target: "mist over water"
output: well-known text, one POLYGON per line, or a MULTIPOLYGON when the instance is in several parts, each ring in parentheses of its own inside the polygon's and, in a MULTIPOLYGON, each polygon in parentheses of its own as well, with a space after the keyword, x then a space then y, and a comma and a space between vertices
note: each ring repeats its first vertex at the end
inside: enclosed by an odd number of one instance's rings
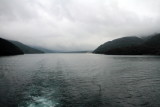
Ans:
POLYGON ((160 57, 156 56, 109 56, 105 55, 85 54, 33 54, 35 55, 29 54, 31 55, 24 55, 5 57, 0 57, 0 107, 159 107, 160 105, 159 98, 160 100, 160 57))

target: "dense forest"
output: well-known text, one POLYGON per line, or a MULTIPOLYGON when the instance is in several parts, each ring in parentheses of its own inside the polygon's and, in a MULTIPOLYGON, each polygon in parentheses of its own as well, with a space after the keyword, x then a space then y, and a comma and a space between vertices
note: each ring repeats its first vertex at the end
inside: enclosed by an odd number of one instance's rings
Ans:
POLYGON ((100 54, 117 55, 160 55, 160 34, 156 34, 146 37, 141 38, 139 37, 125 37, 116 39, 112 41, 107 42, 103 44, 93 51, 93 53, 100 54))
POLYGON ((42 51, 29 46, 17 41, 8 40, 1 38, 0 39, 0 48, 1 52, 0 50, 0 56, 16 55, 25 54, 32 54, 45 53, 42 51))
POLYGON ((23 54, 23 51, 21 50, 16 46, 10 42, 4 39, 0 38, 0 56, 4 56, 13 55, 18 55, 23 54))

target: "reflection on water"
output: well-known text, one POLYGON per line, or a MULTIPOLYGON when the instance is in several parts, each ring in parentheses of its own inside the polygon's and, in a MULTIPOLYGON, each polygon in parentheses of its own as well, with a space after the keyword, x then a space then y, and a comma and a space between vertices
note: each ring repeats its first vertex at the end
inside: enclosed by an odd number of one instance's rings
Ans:
POLYGON ((108 56, 104 55, 84 54, 44 54, 40 55, 25 55, 5 57, 0 57, 0 107, 159 107, 160 105, 159 98, 160 100, 160 57, 156 56, 108 56))

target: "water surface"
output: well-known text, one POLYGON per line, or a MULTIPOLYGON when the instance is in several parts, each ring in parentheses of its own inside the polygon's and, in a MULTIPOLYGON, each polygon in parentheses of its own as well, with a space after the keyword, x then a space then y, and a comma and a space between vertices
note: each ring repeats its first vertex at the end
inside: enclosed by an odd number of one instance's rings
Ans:
POLYGON ((0 107, 160 107, 160 57, 156 56, 113 56, 90 54, 33 54, 28 55, 24 55, 4 57, 0 57, 0 107))

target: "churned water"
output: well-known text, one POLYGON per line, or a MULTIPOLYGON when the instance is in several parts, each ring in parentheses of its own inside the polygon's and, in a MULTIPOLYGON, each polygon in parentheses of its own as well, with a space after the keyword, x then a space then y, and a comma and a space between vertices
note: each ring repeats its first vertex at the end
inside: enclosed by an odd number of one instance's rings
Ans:
POLYGON ((31 55, 24 55, 4 57, 0 57, 0 107, 160 107, 160 57, 156 56, 113 56, 90 54, 33 54, 35 55, 29 54, 31 55))

